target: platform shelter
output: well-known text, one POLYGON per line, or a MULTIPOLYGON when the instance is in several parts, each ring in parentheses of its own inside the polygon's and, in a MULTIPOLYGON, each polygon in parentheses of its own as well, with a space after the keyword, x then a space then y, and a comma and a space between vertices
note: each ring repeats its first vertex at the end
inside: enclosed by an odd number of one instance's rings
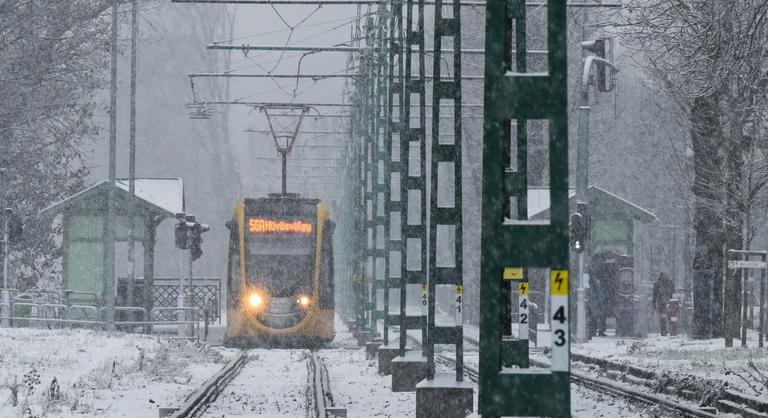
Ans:
MULTIPOLYGON (((653 213, 626 199, 591 184, 588 188, 589 202, 589 213, 591 220, 591 231, 585 255, 585 268, 589 275, 589 283, 598 285, 601 290, 599 306, 601 310, 597 332, 604 332, 606 319, 615 318, 617 335, 630 336, 635 335, 635 326, 639 305, 635 299, 644 293, 639 289, 642 280, 635 275, 637 260, 635 252, 636 234, 639 225, 656 223, 657 219, 653 213)), ((536 220, 549 219, 549 189, 529 189, 527 205, 530 218, 536 220)), ((575 190, 569 190, 569 214, 577 210, 575 190)), ((534 292, 531 298, 535 304, 544 303, 543 298, 534 292)), ((578 266, 577 253, 571 252, 571 266, 578 266)), ((539 283, 534 283, 533 288, 546 285, 542 278, 539 283)), ((575 284, 571 290, 577 289, 575 284)))
MULTIPOLYGON (((110 186, 115 189, 116 243, 127 243, 130 239, 130 214, 134 213, 134 225, 133 238, 136 243, 136 251, 142 251, 143 266, 135 266, 136 277, 144 277, 132 286, 144 290, 133 299, 142 301, 142 305, 150 312, 152 305, 151 289, 154 277, 154 253, 157 227, 165 219, 175 217, 175 213, 184 212, 184 190, 182 178, 138 178, 135 182, 135 195, 130 194, 128 179, 118 179, 113 186, 107 181, 101 182, 50 206, 40 212, 41 219, 50 219, 55 227, 61 226, 63 263, 62 284, 71 297, 86 302, 94 299, 100 303, 105 290, 103 255, 107 198, 110 186)), ((132 306, 131 301, 125 301, 126 306, 132 306)))

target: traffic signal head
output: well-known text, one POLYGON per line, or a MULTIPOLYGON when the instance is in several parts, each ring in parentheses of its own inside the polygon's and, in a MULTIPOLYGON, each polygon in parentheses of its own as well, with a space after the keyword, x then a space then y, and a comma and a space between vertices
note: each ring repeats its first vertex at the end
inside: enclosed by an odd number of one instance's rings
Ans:
MULTIPOLYGON (((595 39, 581 42, 581 45, 584 50, 600 58, 611 60, 612 54, 612 46, 613 44, 611 39, 595 39)), ((615 86, 614 83, 613 70, 610 69, 611 72, 610 77, 608 73, 609 69, 604 63, 596 62, 596 74, 597 78, 596 83, 599 92, 612 92, 615 86)))
POLYGON ((191 252, 191 256, 193 261, 199 259, 202 255, 203 253, 201 244, 203 240, 199 239, 199 240, 196 239, 192 241, 190 248, 191 252))
POLYGON ((203 224, 195 222, 195 223, 190 224, 190 247, 192 260, 196 260, 200 258, 203 254, 202 247, 202 234, 210 230, 210 226, 207 224, 203 224))
MULTIPOLYGON (((5 208, 3 212, 3 216, 0 216, 0 221, 7 222, 8 243, 12 245, 20 242, 22 237, 22 221, 20 217, 14 213, 11 208, 5 208)), ((0 222, 0 233, 2 233, 2 229, 4 226, 0 222)), ((0 241, 2 238, 0 236, 0 241)))
POLYGON ((181 249, 185 249, 189 248, 189 243, 187 229, 187 223, 183 218, 178 220, 175 229, 174 233, 175 239, 175 244, 177 248, 181 249))
POLYGON ((583 252, 585 244, 586 234, 586 227, 583 215, 577 212, 570 215, 569 230, 569 234, 571 249, 573 251, 579 253, 583 252))
POLYGON ((18 244, 22 239, 23 227, 22 220, 19 216, 15 214, 11 214, 8 221, 8 240, 11 245, 18 244))

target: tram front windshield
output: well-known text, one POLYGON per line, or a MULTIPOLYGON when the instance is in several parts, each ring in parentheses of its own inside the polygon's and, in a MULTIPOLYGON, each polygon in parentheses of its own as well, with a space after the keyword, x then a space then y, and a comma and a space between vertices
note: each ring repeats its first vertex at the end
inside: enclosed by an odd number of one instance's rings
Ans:
POLYGON ((254 233, 250 230, 247 236, 247 276, 250 283, 267 290, 272 297, 292 297, 299 293, 309 291, 311 287, 314 269, 314 234, 301 232, 278 232, 254 233))

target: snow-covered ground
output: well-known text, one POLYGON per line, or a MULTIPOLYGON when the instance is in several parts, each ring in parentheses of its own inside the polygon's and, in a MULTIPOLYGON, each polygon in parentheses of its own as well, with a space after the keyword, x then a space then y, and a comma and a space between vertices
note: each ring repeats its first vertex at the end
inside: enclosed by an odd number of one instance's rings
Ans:
POLYGON ((629 364, 661 374, 680 375, 689 375, 704 379, 713 379, 727 382, 729 386, 747 394, 768 400, 768 387, 759 381, 759 372, 763 374, 763 380, 768 373, 768 350, 757 348, 757 334, 749 334, 748 348, 741 348, 739 339, 734 339, 734 348, 725 348, 723 339, 692 340, 684 336, 661 336, 657 334, 652 334, 644 339, 627 339, 611 337, 596 337, 585 343, 572 343, 572 352, 588 356, 611 360, 615 362, 629 364))
POLYGON ((0 328, 0 417, 72 417, 76 416, 125 417, 157 417, 159 406, 175 406, 208 377, 222 367, 230 353, 204 345, 183 341, 172 341, 144 335, 116 333, 76 329, 48 330, 44 329, 0 328))
POLYGON ((307 364, 310 354, 309 350, 281 349, 255 349, 247 351, 248 361, 241 372, 224 390, 206 412, 205 417, 240 417, 247 416, 270 417, 301 417, 305 415, 307 378, 308 369, 307 364))
MULTIPOLYGON (((111 417, 157 417, 159 406, 177 406, 205 380, 221 368, 238 351, 205 344, 168 340, 150 336, 74 329, 54 330, 13 328, 0 330, 0 417, 63 417, 86 416, 111 417)), ((241 373, 221 395, 207 417, 252 416, 291 417, 304 415, 306 406, 306 385, 308 350, 248 350, 249 362, 241 373)), ((574 352, 633 364, 658 371, 667 370, 711 378, 722 378, 741 388, 735 375, 725 375, 725 370, 738 370, 752 360, 763 370, 768 368, 766 354, 756 349, 722 349, 722 340, 690 341, 684 338, 652 336, 646 340, 597 338, 588 343, 572 345, 574 352)), ((365 359, 365 349, 358 346, 343 324, 337 320, 337 339, 319 352, 328 369, 335 406, 347 408, 349 417, 413 417, 415 406, 415 393, 392 393, 391 377, 377 375, 377 360, 365 359)), ((641 417, 658 416, 658 412, 590 389, 572 385, 572 413, 577 417, 641 417)), ((465 357, 467 366, 477 367, 478 357, 474 347, 468 345, 465 357)), ((477 391, 475 387, 475 412, 477 408, 477 391)))

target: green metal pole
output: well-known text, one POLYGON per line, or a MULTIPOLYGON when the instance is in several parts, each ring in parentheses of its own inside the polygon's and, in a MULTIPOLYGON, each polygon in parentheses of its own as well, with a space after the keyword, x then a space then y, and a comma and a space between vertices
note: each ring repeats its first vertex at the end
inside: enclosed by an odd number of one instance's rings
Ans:
POLYGON ((392 240, 392 214, 396 207, 399 211, 398 202, 393 201, 392 188, 392 172, 399 172, 399 168, 393 165, 392 145, 393 131, 399 132, 392 118, 394 110, 395 83, 399 83, 399 79, 395 73, 395 62, 399 55, 397 39, 400 23, 399 18, 402 7, 398 0, 392 0, 388 16, 388 23, 380 44, 382 50, 388 37, 388 47, 385 54, 380 55, 381 65, 385 67, 385 72, 381 81, 384 86, 384 115, 382 119, 383 129, 383 147, 381 156, 383 181, 380 189, 383 206, 383 229, 384 233, 383 242, 384 262, 383 287, 384 291, 383 322, 383 334, 382 345, 389 346, 389 331, 395 317, 390 314, 390 302, 391 290, 397 287, 389 264, 394 250, 400 251, 399 241, 392 240))
POLYGON ((431 166, 429 278, 427 327, 429 336, 425 345, 428 367, 427 379, 434 379, 435 373, 434 344, 448 344, 456 346, 456 381, 463 381, 463 268, 462 245, 462 127, 461 8, 458 2, 453 3, 453 18, 443 18, 443 0, 436 0, 434 26, 434 47, 432 97, 431 166), (454 325, 436 323, 436 298, 438 286, 444 289, 450 286, 454 299, 454 325), (453 41, 451 58, 453 65, 450 79, 446 81, 442 76, 443 54, 443 37, 451 37, 453 41), (447 121, 441 120, 441 104, 444 100, 452 102, 453 118, 452 126, 445 126, 447 121))
MULTIPOLYGON (((524 0, 489 0, 486 9, 483 165, 481 252, 481 301, 479 409, 483 417, 518 416, 570 417, 568 276, 569 258, 568 231, 568 163, 566 0, 549 0, 547 34, 548 68, 546 73, 510 72, 511 31, 514 23, 519 43, 525 28, 526 11, 524 0), (533 268, 549 270, 551 311, 549 321, 552 328, 552 366, 550 370, 506 369, 502 372, 503 361, 502 336, 503 332, 502 305, 510 302, 505 297, 501 283, 508 268, 527 270, 533 268), (517 121, 518 134, 528 119, 548 120, 550 219, 546 222, 530 221, 527 216, 528 168, 524 165, 511 169, 511 149, 509 141, 512 122, 517 121), (516 197, 517 211, 510 207, 509 197, 516 197)), ((517 157, 527 156, 527 138, 517 135, 517 157)), ((517 44, 517 66, 524 65, 526 45, 517 44)))
MULTIPOLYGON (((386 84, 385 80, 386 72, 386 64, 383 46, 385 34, 386 16, 386 6, 380 6, 376 16, 375 29, 372 34, 371 41, 375 48, 369 56, 372 78, 370 82, 370 98, 374 101, 371 110, 369 141, 371 163, 369 167, 370 178, 369 195, 371 210, 371 238, 370 249, 371 275, 371 329, 375 337, 378 332, 378 321, 383 320, 386 310, 378 310, 378 290, 385 290, 385 277, 386 269, 379 268, 380 260, 386 262, 386 252, 384 246, 380 246, 380 237, 386 244, 387 238, 384 229, 385 218, 383 200, 384 196, 383 177, 380 171, 380 163, 384 164, 385 154, 381 147, 383 139, 382 130, 385 120, 384 105, 386 84)), ((386 296, 382 296, 383 303, 386 296)))
POLYGON ((403 117, 401 123, 400 161, 402 165, 401 180, 401 238, 402 244, 400 300, 400 356, 405 354, 408 329, 422 329, 422 344, 427 344, 426 321, 427 308, 426 229, 426 108, 424 38, 424 0, 406 0, 405 45, 404 51, 405 59, 403 103, 403 117), (407 315, 406 306, 408 285, 419 285, 421 289, 422 312, 417 315, 407 315), (411 95, 418 95, 419 110, 418 127, 411 127, 411 95), (409 158, 411 146, 419 149, 418 165, 414 166, 413 161, 409 158), (414 47, 418 50, 417 77, 412 72, 414 47), (417 5, 418 18, 416 30, 412 30, 414 18, 414 5, 417 5), (418 208, 418 212, 412 209, 412 205, 418 208))

